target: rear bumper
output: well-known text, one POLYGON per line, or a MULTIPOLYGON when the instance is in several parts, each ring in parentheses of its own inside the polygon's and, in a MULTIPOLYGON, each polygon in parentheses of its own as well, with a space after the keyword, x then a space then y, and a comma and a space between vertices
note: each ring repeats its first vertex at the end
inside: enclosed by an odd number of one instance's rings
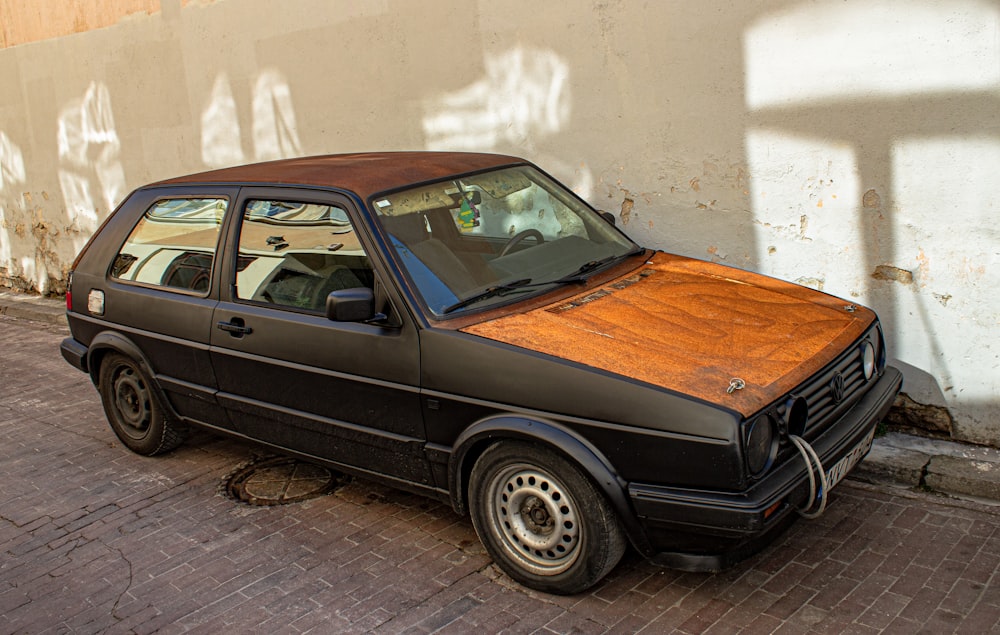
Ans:
MULTIPOLYGON (((806 507, 809 494, 808 474, 804 460, 794 457, 787 460, 747 491, 736 493, 684 489, 634 483, 629 486, 631 502, 652 546, 651 557, 660 564, 688 570, 718 570, 731 565, 763 547, 794 518, 796 509, 806 507)), ((887 413, 901 387, 902 375, 897 369, 888 366, 876 383, 855 406, 811 443, 826 471, 861 444, 868 443, 875 428, 887 413)))
POLYGON ((71 365, 83 372, 88 372, 87 358, 88 352, 88 347, 71 337, 64 339, 60 345, 60 351, 64 359, 71 365))

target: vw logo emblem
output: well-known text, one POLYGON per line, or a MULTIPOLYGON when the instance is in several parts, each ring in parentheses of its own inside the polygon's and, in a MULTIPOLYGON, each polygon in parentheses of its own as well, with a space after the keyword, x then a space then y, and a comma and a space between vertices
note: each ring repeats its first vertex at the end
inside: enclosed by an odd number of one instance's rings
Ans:
POLYGON ((830 382, 830 390, 835 404, 839 404, 843 400, 845 391, 845 382, 843 377, 838 371, 830 382))

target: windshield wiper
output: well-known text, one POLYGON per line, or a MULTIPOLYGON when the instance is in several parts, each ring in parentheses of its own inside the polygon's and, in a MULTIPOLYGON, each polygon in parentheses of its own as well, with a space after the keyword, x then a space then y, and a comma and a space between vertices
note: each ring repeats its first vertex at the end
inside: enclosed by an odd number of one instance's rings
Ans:
POLYGON ((552 283, 567 283, 578 282, 583 283, 588 279, 587 274, 595 271, 613 263, 623 260, 638 253, 640 250, 634 250, 624 254, 609 256, 601 259, 589 261, 583 264, 575 271, 559 279, 552 281, 552 283))
POLYGON ((529 278, 525 278, 486 288, 485 290, 461 300, 443 309, 442 314, 446 314, 465 307, 483 300, 498 296, 501 296, 536 285, 531 284, 532 280, 529 278))
POLYGON ((443 309, 442 314, 446 314, 484 300, 531 288, 553 285, 572 284, 582 284, 587 282, 588 278, 586 274, 639 253, 641 249, 619 255, 615 255, 584 263, 576 270, 558 279, 541 282, 534 282, 529 278, 520 279, 487 288, 480 292, 459 301, 443 309))
POLYGON ((443 309, 442 314, 446 314, 465 307, 483 300, 519 291, 525 291, 532 288, 561 284, 582 283, 587 280, 572 273, 572 275, 559 279, 541 282, 532 282, 531 278, 520 279, 490 287, 478 293, 461 300, 443 309))

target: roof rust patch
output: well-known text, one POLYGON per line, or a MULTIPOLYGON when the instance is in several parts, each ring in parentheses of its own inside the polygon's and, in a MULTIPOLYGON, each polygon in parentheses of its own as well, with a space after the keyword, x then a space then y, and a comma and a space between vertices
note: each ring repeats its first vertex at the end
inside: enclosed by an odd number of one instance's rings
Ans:
POLYGON ((301 185, 344 189, 353 192, 363 199, 376 193, 418 183, 442 179, 450 176, 503 166, 527 163, 522 159, 504 155, 454 152, 385 152, 330 155, 288 159, 219 169, 160 181, 154 185, 225 183, 263 185, 301 185))

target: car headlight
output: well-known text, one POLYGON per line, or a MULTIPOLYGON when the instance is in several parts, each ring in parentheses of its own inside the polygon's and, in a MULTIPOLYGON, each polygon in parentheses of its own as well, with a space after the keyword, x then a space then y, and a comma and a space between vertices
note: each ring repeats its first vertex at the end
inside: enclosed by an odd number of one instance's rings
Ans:
POLYGON ((774 420, 767 414, 762 414, 749 423, 745 429, 745 441, 747 464, 751 475, 757 476, 770 466, 777 449, 777 439, 775 433, 776 426, 774 420))
POLYGON ((862 360, 864 377, 866 381, 871 379, 875 372, 876 368, 876 352, 874 346, 870 340, 866 340, 862 347, 862 360))

